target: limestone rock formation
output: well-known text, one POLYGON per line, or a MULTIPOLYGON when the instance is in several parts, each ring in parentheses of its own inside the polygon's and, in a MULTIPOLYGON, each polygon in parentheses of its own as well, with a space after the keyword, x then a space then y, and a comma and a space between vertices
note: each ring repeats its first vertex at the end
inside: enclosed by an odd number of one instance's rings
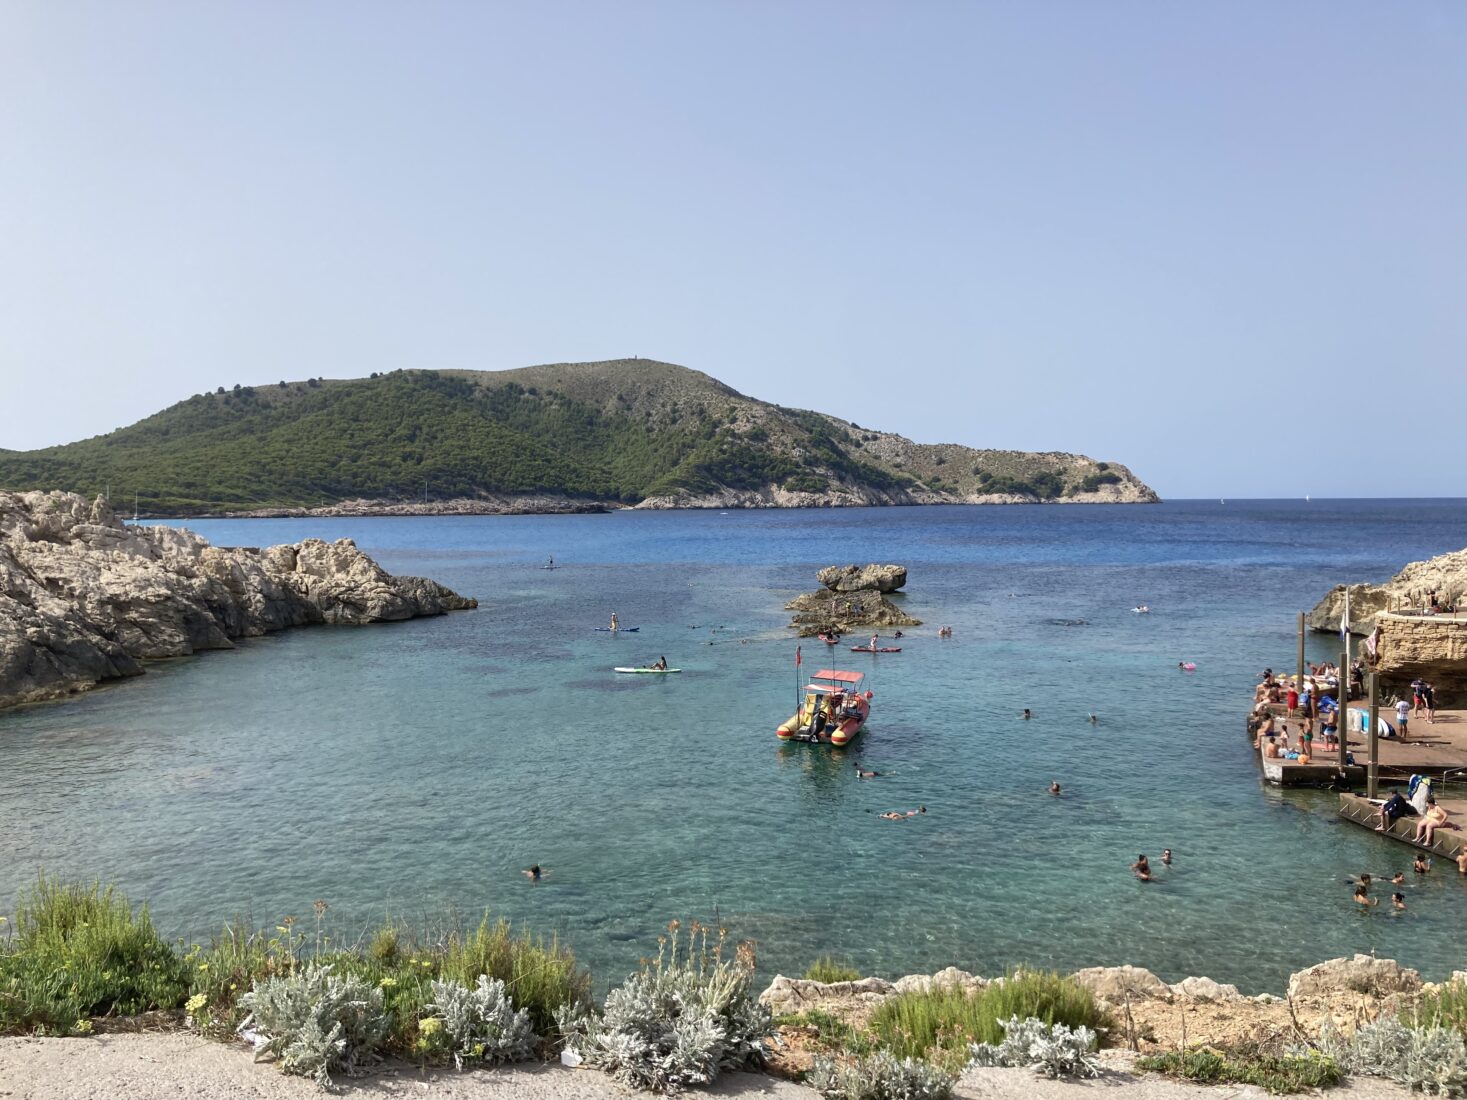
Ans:
POLYGON ((906 583, 907 571, 904 566, 872 563, 864 566, 850 565, 825 567, 817 573, 817 578, 825 587, 818 591, 799 596, 787 603, 784 608, 795 613, 790 625, 806 637, 821 633, 858 634, 882 628, 921 625, 921 621, 910 616, 883 594, 896 592, 906 583))
POLYGON ((872 563, 865 566, 849 565, 828 567, 817 572, 817 579, 827 588, 838 593, 874 590, 883 594, 897 591, 905 585, 908 573, 904 566, 872 563))
MULTIPOLYGON (((1349 584, 1352 633, 1367 634, 1374 628, 1376 615, 1383 611, 1420 610, 1426 605, 1429 594, 1434 592, 1443 604, 1467 605, 1467 548, 1423 561, 1410 563, 1383 585, 1349 584)), ((1339 631, 1346 585, 1339 585, 1326 594, 1309 615, 1309 624, 1315 631, 1334 632, 1339 631)))
POLYGON ((354 624, 400 620, 478 605, 425 578, 390 576, 347 539, 330 544, 315 539, 264 549, 216 547, 185 529, 123 525, 101 498, 91 502, 76 494, 37 492, 0 494, 0 707, 64 695, 108 679, 141 674, 143 660, 186 655, 202 649, 232 648, 232 640, 311 623, 354 624))
POLYGON ((1129 998, 1137 1000, 1149 1000, 1154 999, 1171 1001, 1174 990, 1152 972, 1144 968, 1126 965, 1112 967, 1091 967, 1076 972, 1072 977, 1077 983, 1090 989, 1098 999, 1111 1004, 1121 1004, 1129 998))
POLYGON ((1291 976, 1287 995, 1292 999, 1321 999, 1343 993, 1366 994, 1378 997, 1420 993, 1423 983, 1418 971, 1402 967, 1395 961, 1357 953, 1353 958, 1335 958, 1312 966, 1291 976))

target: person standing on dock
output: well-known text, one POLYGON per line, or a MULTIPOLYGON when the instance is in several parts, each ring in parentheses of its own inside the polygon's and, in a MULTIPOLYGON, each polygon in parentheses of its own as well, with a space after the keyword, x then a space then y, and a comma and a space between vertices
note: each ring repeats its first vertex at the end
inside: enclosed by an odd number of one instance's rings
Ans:
POLYGON ((1404 698, 1397 702, 1395 707, 1397 715, 1398 737, 1403 742, 1407 739, 1408 725, 1412 706, 1404 698))
POLYGON ((1285 698, 1287 717, 1293 717, 1299 703, 1299 693, 1297 684, 1291 683, 1287 690, 1285 698))

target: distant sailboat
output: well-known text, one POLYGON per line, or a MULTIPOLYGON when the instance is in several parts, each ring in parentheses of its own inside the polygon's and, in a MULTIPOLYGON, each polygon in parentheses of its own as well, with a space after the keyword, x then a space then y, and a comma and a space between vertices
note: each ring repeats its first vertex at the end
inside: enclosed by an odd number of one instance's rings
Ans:
POLYGON ((1309 495, 1305 495, 1307 496, 1304 498, 1306 502, 1311 502, 1311 499, 1309 495))
POLYGON ((135 502, 134 513, 132 518, 132 522, 137 523, 139 519, 138 508, 138 494, 135 490, 135 502))

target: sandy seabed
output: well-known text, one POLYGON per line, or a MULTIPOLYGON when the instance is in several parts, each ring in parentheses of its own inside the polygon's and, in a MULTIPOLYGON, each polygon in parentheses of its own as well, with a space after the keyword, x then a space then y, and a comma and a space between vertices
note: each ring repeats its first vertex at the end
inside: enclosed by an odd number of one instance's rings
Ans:
MULTIPOLYGON (((319 1100, 325 1094, 307 1079, 285 1076, 269 1063, 255 1063, 245 1045, 214 1043, 186 1033, 121 1033, 82 1039, 0 1038, 0 1098, 20 1100, 174 1100, 183 1097, 219 1100, 319 1100)), ((636 1095, 595 1071, 568 1069, 554 1065, 459 1072, 388 1062, 365 1077, 342 1081, 341 1093, 349 1097, 440 1097, 449 1100, 623 1100, 636 1095)), ((1054 1083, 1025 1070, 976 1070, 964 1075, 954 1094, 960 1100, 1098 1100, 1226 1100, 1267 1096, 1254 1086, 1194 1086, 1125 1072, 1128 1055, 1106 1052, 1107 1072, 1096 1081, 1054 1083)), ((785 1100, 813 1100, 818 1094, 805 1086, 760 1074, 740 1073, 722 1076, 712 1088, 687 1094, 785 1100)), ((1360 1079, 1327 1094, 1341 1100, 1409 1096, 1406 1091, 1383 1081, 1360 1079)))

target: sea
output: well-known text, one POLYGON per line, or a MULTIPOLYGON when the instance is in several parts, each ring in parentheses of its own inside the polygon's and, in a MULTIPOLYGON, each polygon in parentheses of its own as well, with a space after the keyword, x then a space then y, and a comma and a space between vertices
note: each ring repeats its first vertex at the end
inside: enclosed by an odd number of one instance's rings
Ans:
MULTIPOLYGON (((568 942, 604 989, 652 955, 669 920, 700 920, 756 942, 761 977, 797 973, 825 953, 887 978, 954 965, 990 976, 1020 964, 1062 970, 1132 962, 1173 981, 1194 974, 1277 994, 1292 970, 1355 951, 1395 958, 1437 979, 1464 965, 1467 884, 1450 865, 1410 875, 1408 850, 1336 819, 1333 795, 1267 788, 1244 729, 1259 673, 1294 667, 1297 618, 1337 582, 1385 580, 1406 563, 1467 546, 1467 500, 1205 500, 1129 506, 966 506, 817 510, 619 512, 600 515, 188 521, 185 525, 222 546, 349 538, 394 573, 427 575, 479 600, 479 610, 391 625, 302 629, 242 642, 236 649, 152 664, 147 674, 63 701, 0 713, 0 913, 42 874, 118 884, 171 938, 205 940, 232 919, 315 928, 314 902, 326 902, 326 936, 346 944, 385 919, 434 928, 491 914, 568 942), (864 654, 795 638, 785 607, 827 564, 899 562, 910 578, 897 602, 924 625, 906 629, 899 654, 864 654), (781 744, 774 735, 807 678, 825 667, 859 671, 875 697, 869 728, 850 749, 781 744), (1407 911, 1357 909, 1345 877, 1407 870, 1407 911), (613 673, 664 657, 682 673, 657 677, 613 673), (1143 885, 1128 868, 1144 852, 1159 874, 1143 885), (926 814, 893 822, 877 815, 926 806, 926 814), (598 632, 613 612, 634 632, 598 632), (535 863, 548 870, 537 884, 521 873, 535 863)), ((1309 635, 1311 661, 1338 655, 1338 635, 1309 635)))

